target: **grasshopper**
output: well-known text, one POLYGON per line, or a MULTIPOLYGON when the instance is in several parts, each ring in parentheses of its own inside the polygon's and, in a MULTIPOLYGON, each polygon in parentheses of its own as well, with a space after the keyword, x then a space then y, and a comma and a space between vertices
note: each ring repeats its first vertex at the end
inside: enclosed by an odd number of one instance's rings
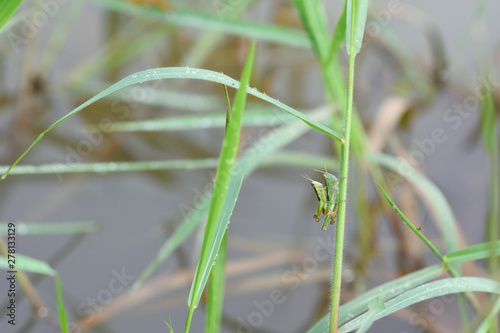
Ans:
POLYGON ((315 215, 312 217, 317 221, 315 222, 319 222, 321 218, 320 217, 321 213, 325 213, 327 205, 327 192, 324 187, 322 183, 315 181, 308 176, 309 175, 304 174, 303 177, 310 181, 313 188, 319 201, 317 211, 315 215))
POLYGON ((322 172, 325 180, 325 187, 322 183, 312 180, 307 174, 302 176, 310 181, 317 196, 319 201, 317 211, 313 217, 318 223, 321 219, 321 214, 322 212, 325 219, 322 229, 325 231, 329 223, 333 225, 336 221, 338 212, 339 192, 338 192, 340 181, 336 176, 326 171, 314 170, 317 171, 322 172))

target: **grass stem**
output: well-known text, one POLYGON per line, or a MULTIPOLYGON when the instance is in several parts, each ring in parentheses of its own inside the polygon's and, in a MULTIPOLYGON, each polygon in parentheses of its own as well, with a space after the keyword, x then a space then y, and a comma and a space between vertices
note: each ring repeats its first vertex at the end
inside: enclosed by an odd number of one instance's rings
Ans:
POLYGON ((351 122, 353 106, 353 85, 355 60, 354 43, 350 42, 350 48, 348 78, 347 107, 345 113, 344 142, 341 146, 340 167, 340 177, 341 181, 339 186, 340 198, 339 209, 336 232, 335 256, 334 261, 331 305, 330 318, 330 328, 329 332, 338 332, 339 317, 340 295, 342 270, 343 250, 345 227, 345 220, 347 193, 348 172, 349 160, 349 154, 351 127, 351 122))

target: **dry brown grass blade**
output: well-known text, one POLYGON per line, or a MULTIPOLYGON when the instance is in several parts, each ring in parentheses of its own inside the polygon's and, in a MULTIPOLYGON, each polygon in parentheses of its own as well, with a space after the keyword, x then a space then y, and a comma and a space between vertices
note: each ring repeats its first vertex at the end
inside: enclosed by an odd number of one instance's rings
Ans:
POLYGON ((370 130, 369 135, 369 152, 377 152, 382 150, 385 146, 390 136, 393 134, 394 130, 407 110, 410 106, 410 101, 406 98, 391 96, 386 99, 380 106, 377 112, 373 125, 370 130))

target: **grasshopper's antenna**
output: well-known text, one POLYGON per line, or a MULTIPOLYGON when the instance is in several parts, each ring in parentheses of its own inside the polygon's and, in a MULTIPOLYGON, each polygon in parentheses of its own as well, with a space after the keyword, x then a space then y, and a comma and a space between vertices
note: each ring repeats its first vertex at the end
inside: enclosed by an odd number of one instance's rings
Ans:
POLYGON ((326 172, 328 172, 327 168, 326 167, 326 160, 324 160, 324 167, 326 172))
POLYGON ((306 174, 302 174, 301 176, 308 180, 312 182, 314 180, 306 174))

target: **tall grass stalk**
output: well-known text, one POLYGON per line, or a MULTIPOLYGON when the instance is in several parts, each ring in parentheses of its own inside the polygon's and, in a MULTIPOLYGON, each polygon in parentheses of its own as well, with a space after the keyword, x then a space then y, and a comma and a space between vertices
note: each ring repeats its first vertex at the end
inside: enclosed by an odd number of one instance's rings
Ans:
POLYGON ((366 19, 366 12, 367 2, 364 0, 347 0, 347 6, 346 43, 349 56, 347 102, 345 112, 344 135, 344 141, 341 146, 340 159, 340 188, 339 186, 340 198, 336 235, 335 254, 333 272, 332 294, 330 316, 330 324, 329 333, 338 332, 341 283, 342 272, 343 250, 345 227, 345 219, 347 195, 349 156, 351 129, 351 122, 353 110, 353 101, 355 57, 360 48, 366 19))
POLYGON ((335 256, 334 261, 331 305, 330 318, 330 332, 338 332, 340 298, 341 280, 343 253, 343 249, 345 224, 345 218, 347 194, 347 189, 349 154, 350 135, 351 129, 351 119, 353 103, 353 89, 354 67, 354 43, 351 43, 351 50, 349 58, 348 91, 347 107, 345 113, 345 132, 344 137, 345 143, 341 145, 340 166, 340 178, 341 180, 339 189, 340 195, 340 199, 336 233, 335 256))

